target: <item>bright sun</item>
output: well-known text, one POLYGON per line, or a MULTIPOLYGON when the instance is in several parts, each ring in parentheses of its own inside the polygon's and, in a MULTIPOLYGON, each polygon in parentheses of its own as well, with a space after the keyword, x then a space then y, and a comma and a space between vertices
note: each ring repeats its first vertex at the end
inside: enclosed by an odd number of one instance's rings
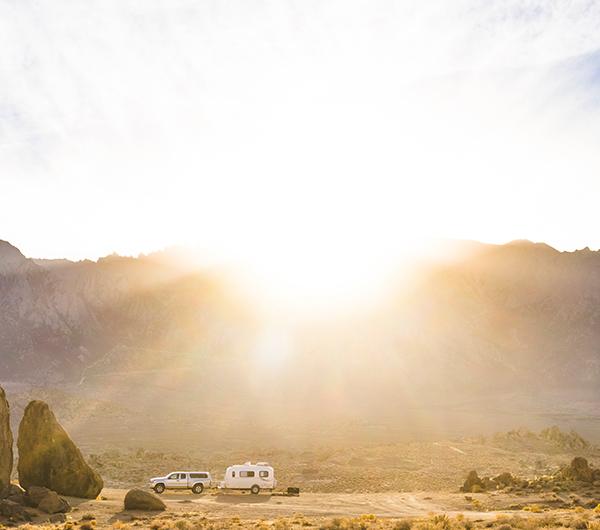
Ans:
POLYGON ((255 299, 262 299, 268 308, 284 308, 288 311, 315 314, 325 314, 332 311, 354 310, 377 300, 390 279, 399 274, 412 260, 426 255, 431 249, 431 244, 421 241, 398 240, 399 245, 383 245, 375 239, 346 241, 327 236, 325 229, 318 238, 315 234, 303 241, 291 241, 281 240, 277 246, 255 246, 255 252, 244 256, 238 263, 237 271, 243 271, 245 288, 251 291, 255 299))

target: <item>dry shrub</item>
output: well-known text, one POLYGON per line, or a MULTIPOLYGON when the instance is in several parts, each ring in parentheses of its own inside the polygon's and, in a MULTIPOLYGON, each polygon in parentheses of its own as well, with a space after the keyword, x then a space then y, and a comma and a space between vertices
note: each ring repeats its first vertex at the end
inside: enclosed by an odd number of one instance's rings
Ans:
POLYGON ((127 523, 125 523, 121 521, 117 521, 112 524, 112 529, 117 530, 129 530, 131 529, 131 525, 127 523))
POLYGON ((336 518, 326 524, 321 526, 321 530, 367 530, 377 528, 382 528, 376 516, 371 514, 368 514, 353 518, 336 518))
POLYGON ((462 520, 453 520, 443 513, 438 515, 433 515, 426 519, 418 521, 412 528, 416 530, 450 530, 461 529, 465 527, 462 520))
POLYGON ((578 530, 587 530, 588 528, 588 520, 582 517, 578 517, 570 521, 569 527, 578 530))
POLYGON ((538 504, 530 504, 532 505, 527 505, 523 507, 523 511, 527 511, 533 513, 542 513, 543 511, 543 507, 538 504))

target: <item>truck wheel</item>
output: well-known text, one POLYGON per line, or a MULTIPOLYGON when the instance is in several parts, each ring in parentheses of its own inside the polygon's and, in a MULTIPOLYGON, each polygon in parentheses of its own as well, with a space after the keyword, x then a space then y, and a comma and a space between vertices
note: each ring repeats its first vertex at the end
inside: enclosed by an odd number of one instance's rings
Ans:
POLYGON ((204 487, 202 483, 198 483, 193 485, 192 490, 194 494, 201 494, 203 491, 204 487))
POLYGON ((164 484, 159 483, 154 486, 154 491, 158 494, 160 494, 164 492, 165 491, 165 487, 164 484))
POLYGON ((253 495, 255 495, 259 494, 260 490, 260 487, 257 485, 253 485, 250 490, 253 495))

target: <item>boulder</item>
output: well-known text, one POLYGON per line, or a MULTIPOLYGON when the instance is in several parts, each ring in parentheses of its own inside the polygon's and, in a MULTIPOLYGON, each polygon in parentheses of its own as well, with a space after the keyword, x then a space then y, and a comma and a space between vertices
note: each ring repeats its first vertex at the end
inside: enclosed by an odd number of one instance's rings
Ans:
POLYGON ((26 497, 25 496, 25 491, 19 486, 15 484, 9 484, 0 494, 0 499, 6 499, 10 500, 19 504, 25 504, 26 497))
POLYGON ((52 490, 45 487, 37 486, 31 486, 26 493, 26 501, 27 505, 32 507, 37 508, 43 498, 47 496, 52 490))
POLYGON ((148 492, 138 489, 132 489, 125 495, 124 506, 125 510, 161 511, 165 511, 166 507, 163 501, 156 496, 148 492))
POLYGON ((462 485, 461 491, 467 493, 482 491, 485 489, 482 481, 479 477, 476 470, 472 470, 468 474, 463 486, 462 485))
POLYGON ((4 490, 10 483, 10 477, 12 472, 13 462, 13 438, 10 426, 10 416, 9 405, 4 391, 0 386, 0 491, 4 490))
POLYGON ((32 401, 26 408, 20 425, 17 445, 19 453, 18 471, 20 484, 28 491, 34 486, 46 487, 62 495, 84 498, 96 498, 102 489, 103 482, 100 476, 87 464, 79 450, 59 423, 47 404, 41 401, 32 401))
POLYGON ((27 508, 22 505, 12 501, 5 499, 0 500, 0 515, 14 521, 31 521, 31 516, 29 513, 27 508))
POLYGON ((40 502, 37 507, 40 510, 49 514, 63 513, 67 513, 71 508, 68 502, 64 498, 60 497, 55 491, 50 491, 40 502))
MULTIPOLYGON (((494 480, 489 477, 484 477, 480 479, 482 484, 481 488, 484 490, 494 490, 497 488, 497 484, 494 481, 494 480)), ((473 490, 471 491, 475 493, 479 491, 474 491, 473 490)), ((477 486, 475 489, 477 490, 477 486)))
POLYGON ((594 479, 594 472, 589 466, 588 461, 582 457, 576 457, 572 460, 571 464, 562 470, 562 476, 567 479, 572 480, 591 483, 594 479))
POLYGON ((70 512, 70 507, 69 503, 55 492, 45 487, 33 486, 26 491, 26 503, 30 506, 50 514, 70 512))
POLYGON ((507 472, 503 472, 492 479, 498 488, 504 488, 515 485, 518 481, 511 473, 507 472))
POLYGON ((56 524, 65 523, 67 520, 67 516, 63 513, 58 513, 50 516, 48 520, 51 523, 56 524))

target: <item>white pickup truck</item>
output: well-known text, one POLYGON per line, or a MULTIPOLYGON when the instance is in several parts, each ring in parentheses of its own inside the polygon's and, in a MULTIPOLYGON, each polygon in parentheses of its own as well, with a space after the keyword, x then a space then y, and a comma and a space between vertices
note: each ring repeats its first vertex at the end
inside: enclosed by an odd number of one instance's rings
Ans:
POLYGON ((150 479, 150 488, 154 490, 157 494, 161 494, 167 489, 191 489, 193 493, 198 494, 202 493, 204 489, 211 486, 212 480, 210 473, 205 471, 177 471, 169 474, 163 477, 157 477, 150 479))

